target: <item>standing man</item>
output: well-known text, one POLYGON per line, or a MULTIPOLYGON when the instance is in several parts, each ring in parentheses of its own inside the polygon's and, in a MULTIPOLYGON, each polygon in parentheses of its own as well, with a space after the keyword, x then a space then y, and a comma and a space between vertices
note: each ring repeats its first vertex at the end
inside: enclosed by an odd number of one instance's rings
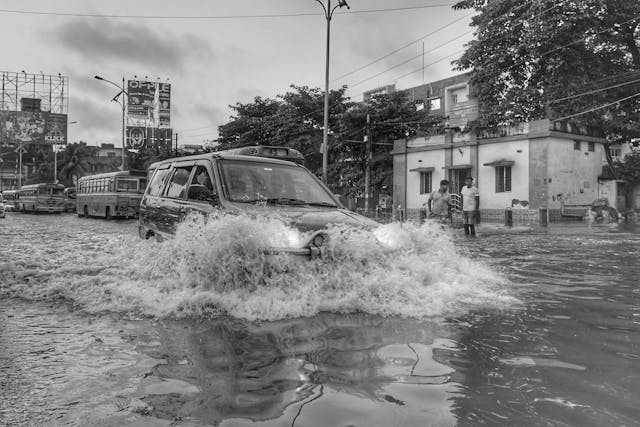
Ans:
POLYGON ((479 193, 477 188, 473 184, 473 177, 467 177, 465 181, 466 185, 461 190, 463 205, 463 219, 465 235, 475 237, 475 226, 477 219, 477 215, 479 207, 479 193))
POLYGON ((439 189, 431 193, 427 201, 429 212, 429 218, 435 218, 442 222, 446 222, 448 220, 449 216, 451 201, 451 196, 448 190, 449 181, 445 180, 441 180, 439 189))

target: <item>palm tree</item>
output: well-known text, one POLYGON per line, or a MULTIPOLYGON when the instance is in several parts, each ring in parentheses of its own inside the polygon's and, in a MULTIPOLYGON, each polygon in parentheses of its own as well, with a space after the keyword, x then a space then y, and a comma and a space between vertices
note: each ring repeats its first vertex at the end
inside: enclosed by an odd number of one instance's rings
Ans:
POLYGON ((77 179, 90 173, 91 167, 87 159, 91 154, 87 149, 86 144, 81 142, 79 143, 73 143, 66 146, 65 150, 59 153, 60 158, 58 162, 59 178, 66 186, 73 185, 77 182, 77 179))

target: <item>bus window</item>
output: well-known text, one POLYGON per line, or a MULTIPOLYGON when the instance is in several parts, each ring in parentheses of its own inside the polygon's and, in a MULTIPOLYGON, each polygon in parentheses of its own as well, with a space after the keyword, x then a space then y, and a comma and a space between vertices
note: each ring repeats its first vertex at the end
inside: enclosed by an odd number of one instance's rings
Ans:
POLYGON ((134 192, 134 193, 138 191, 138 179, 134 178, 118 178, 116 181, 116 191, 119 192, 134 192))

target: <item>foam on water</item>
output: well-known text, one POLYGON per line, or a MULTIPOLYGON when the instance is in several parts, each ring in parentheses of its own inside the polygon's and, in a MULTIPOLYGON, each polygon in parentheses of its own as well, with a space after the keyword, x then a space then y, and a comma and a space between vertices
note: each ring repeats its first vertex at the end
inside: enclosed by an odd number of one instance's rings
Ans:
POLYGON ((7 282, 0 285, 0 293, 38 299, 63 298, 82 309, 93 312, 112 311, 154 316, 206 316, 224 313, 252 320, 269 320, 312 315, 322 311, 343 312, 366 312, 374 314, 417 317, 451 315, 480 307, 506 308, 518 302, 510 293, 507 280, 486 265, 458 254, 450 233, 431 221, 419 226, 391 223, 370 231, 341 227, 329 228, 329 256, 321 260, 307 261, 284 255, 264 255, 260 248, 301 246, 309 236, 289 227, 277 218, 252 219, 245 216, 228 215, 205 221, 198 217, 191 217, 179 227, 176 238, 163 242, 143 241, 130 236, 102 238, 100 244, 88 245, 74 256, 68 255, 54 262, 36 259, 25 262, 10 262, 0 265, 2 271, 10 273, 7 282))

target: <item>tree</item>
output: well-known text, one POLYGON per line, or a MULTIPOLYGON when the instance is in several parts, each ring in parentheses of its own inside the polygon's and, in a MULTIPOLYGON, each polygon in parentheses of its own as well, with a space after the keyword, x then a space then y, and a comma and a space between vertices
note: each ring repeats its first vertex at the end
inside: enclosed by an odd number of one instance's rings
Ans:
POLYGON ((476 28, 476 39, 469 43, 466 51, 456 63, 458 70, 471 70, 470 83, 479 102, 480 117, 475 126, 490 127, 544 118, 566 120, 601 128, 609 143, 625 142, 633 143, 633 138, 640 135, 640 3, 636 0, 542 0, 534 2, 523 2, 519 0, 463 0, 454 5, 454 9, 474 9, 480 13, 472 18, 472 26, 476 28))
POLYGON ((87 159, 91 155, 87 149, 86 143, 80 142, 78 143, 72 143, 67 145, 64 150, 58 153, 58 179, 66 186, 73 186, 78 178, 90 174, 91 167, 87 159))
POLYGON ((366 167, 367 149, 371 150, 370 168, 371 172, 370 184, 372 189, 379 189, 384 186, 391 187, 392 183, 393 165, 390 153, 395 140, 413 136, 432 133, 432 128, 443 124, 444 117, 430 116, 428 110, 417 111, 415 104, 411 102, 406 92, 400 91, 390 94, 378 94, 369 98, 362 103, 355 104, 340 117, 340 133, 335 147, 336 153, 336 161, 332 162, 330 172, 337 178, 334 182, 338 183, 336 190, 348 196, 362 196, 365 190, 364 175, 366 167), (370 137, 371 145, 365 144, 365 137, 370 137))
MULTIPOLYGON (((292 90, 274 99, 256 97, 252 103, 246 104, 237 103, 229 107, 236 112, 229 123, 219 126, 219 149, 221 150, 251 145, 275 145, 288 146, 298 150, 305 156, 307 168, 319 174, 322 163, 322 156, 319 151, 322 139, 324 92, 319 89, 292 85, 292 90)), ((341 113, 347 110, 351 104, 344 94, 346 87, 336 90, 332 90, 329 97, 330 109, 329 128, 335 129, 341 113)), ((330 134, 331 139, 329 145, 332 149, 334 135, 330 134)))

